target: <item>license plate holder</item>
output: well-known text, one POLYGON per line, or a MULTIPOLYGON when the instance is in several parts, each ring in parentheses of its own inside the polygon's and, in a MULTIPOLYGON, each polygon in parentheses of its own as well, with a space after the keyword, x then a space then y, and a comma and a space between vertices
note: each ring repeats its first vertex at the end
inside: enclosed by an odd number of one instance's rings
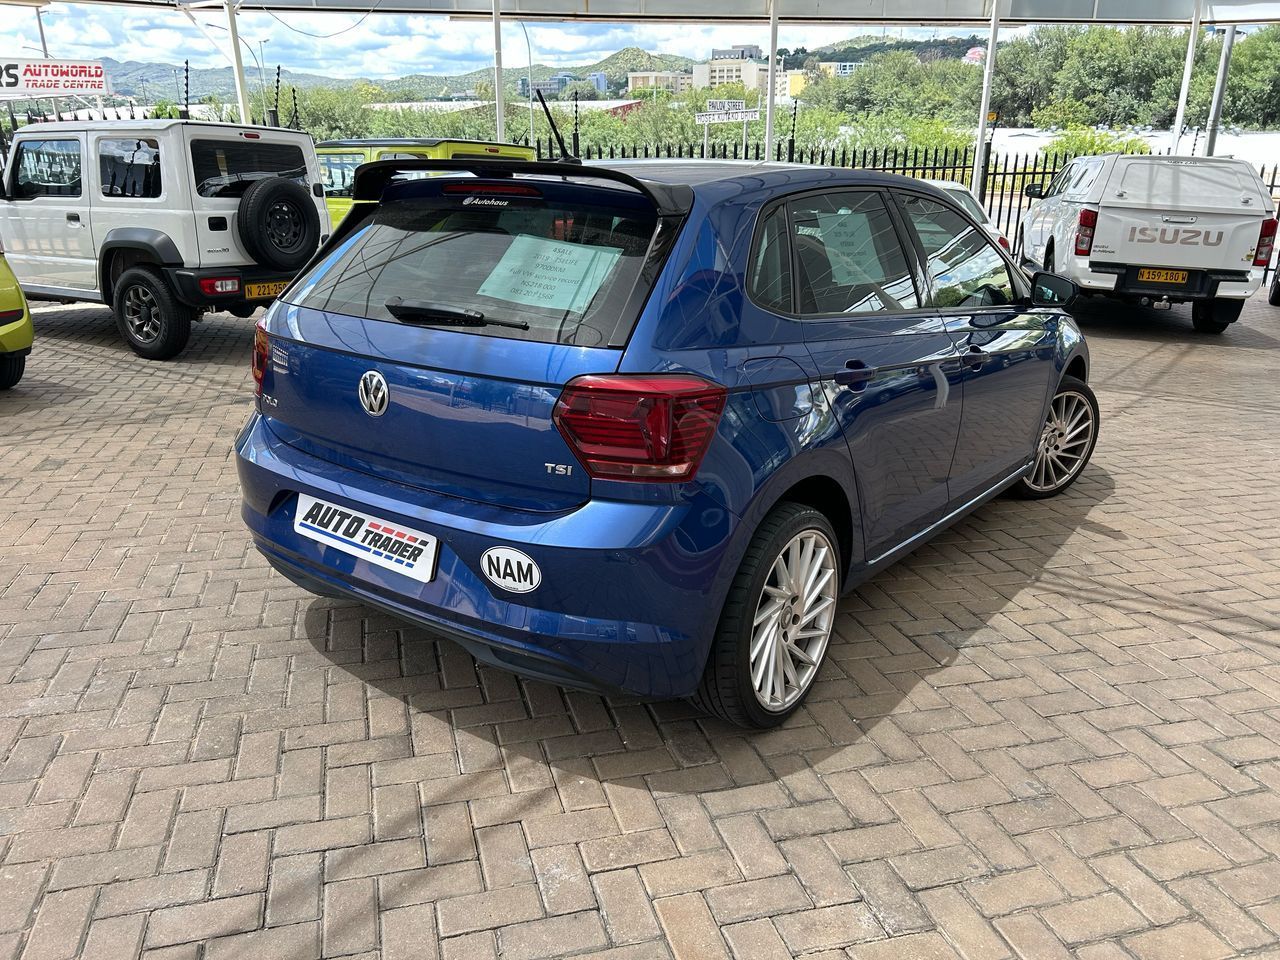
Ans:
POLYGON ((346 507, 303 494, 299 494, 293 525, 294 531, 299 535, 422 583, 430 582, 434 577, 439 544, 437 537, 429 533, 387 521, 363 510, 346 507))
POLYGON ((287 286, 289 281, 275 281, 271 282, 247 283, 244 287, 245 298, 250 300, 265 299, 271 299, 277 297, 287 286))
POLYGON ((1189 270, 1158 268, 1138 268, 1136 279, 1140 282, 1176 285, 1185 285, 1189 278, 1189 270))

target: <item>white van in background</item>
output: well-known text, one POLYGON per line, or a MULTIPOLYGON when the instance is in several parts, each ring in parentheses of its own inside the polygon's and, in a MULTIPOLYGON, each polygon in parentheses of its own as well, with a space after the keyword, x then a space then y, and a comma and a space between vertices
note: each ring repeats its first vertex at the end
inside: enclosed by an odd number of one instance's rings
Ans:
POLYGON ((1029 184, 1023 192, 1035 201, 1019 223, 1014 250, 1018 261, 1069 277, 1087 294, 1100 294, 1157 305, 1191 301, 1194 328, 1202 333, 1221 333, 1240 316, 1244 301, 1259 289, 1273 250, 1277 225, 1273 202, 1257 172, 1245 162, 1227 158, 1110 155, 1072 159, 1044 189, 1041 184, 1029 184))

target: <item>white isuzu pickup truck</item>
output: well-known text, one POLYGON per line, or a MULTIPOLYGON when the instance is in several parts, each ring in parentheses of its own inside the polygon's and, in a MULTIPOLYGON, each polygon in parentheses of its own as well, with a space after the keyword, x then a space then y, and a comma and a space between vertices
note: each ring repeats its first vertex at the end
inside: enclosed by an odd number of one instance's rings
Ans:
POLYGON ((1034 201, 1018 226, 1014 252, 1019 262, 1071 278, 1084 292, 1161 306, 1190 301, 1194 328, 1201 333, 1221 333, 1239 317, 1245 300, 1258 290, 1273 253, 1277 226, 1274 204, 1257 172, 1243 161, 1226 158, 1106 155, 1076 158, 1067 164, 1046 187, 1030 183, 1023 192, 1034 201))

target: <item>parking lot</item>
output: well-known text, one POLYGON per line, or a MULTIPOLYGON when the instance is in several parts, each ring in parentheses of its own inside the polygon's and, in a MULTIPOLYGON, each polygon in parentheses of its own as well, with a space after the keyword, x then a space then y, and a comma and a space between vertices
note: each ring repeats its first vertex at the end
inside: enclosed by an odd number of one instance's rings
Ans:
POLYGON ((1280 312, 1257 297, 1224 337, 1195 336, 1184 307, 1167 314, 1097 306, 1082 311, 1103 418, 1101 442, 1080 483, 1055 501, 995 501, 844 600, 830 657, 807 705, 781 730, 754 735, 703 718, 684 704, 608 701, 480 668, 455 645, 355 604, 316 599, 270 571, 242 529, 231 442, 250 409, 250 321, 207 317, 178 361, 148 364, 128 352, 106 308, 35 305, 37 341, 25 379, 0 405, 0 960, 376 957, 728 957, 1191 959, 1280 954, 1280 312))

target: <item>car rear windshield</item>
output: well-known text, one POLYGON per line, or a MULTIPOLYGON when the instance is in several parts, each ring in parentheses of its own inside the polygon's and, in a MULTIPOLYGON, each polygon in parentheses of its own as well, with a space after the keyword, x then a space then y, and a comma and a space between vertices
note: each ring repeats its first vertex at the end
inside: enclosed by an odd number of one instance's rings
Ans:
MULTIPOLYGON (((629 334, 638 308, 628 308, 640 276, 658 220, 651 204, 637 193, 560 184, 525 188, 527 195, 506 195, 467 186, 461 177, 441 177, 401 185, 399 199, 386 200, 284 297, 295 305, 374 320, 397 321, 386 303, 394 298, 449 311, 472 311, 483 315, 484 325, 457 327, 458 331, 482 335, 589 346, 621 344, 629 334), (528 330, 513 328, 512 324, 528 324, 528 330)), ((400 320, 445 328, 455 325, 406 316, 400 309, 400 320)))
POLYGON ((300 145, 254 141, 196 139, 191 142, 192 165, 197 191, 201 197, 240 197, 252 182, 268 177, 281 176, 306 184, 305 158, 300 145))

